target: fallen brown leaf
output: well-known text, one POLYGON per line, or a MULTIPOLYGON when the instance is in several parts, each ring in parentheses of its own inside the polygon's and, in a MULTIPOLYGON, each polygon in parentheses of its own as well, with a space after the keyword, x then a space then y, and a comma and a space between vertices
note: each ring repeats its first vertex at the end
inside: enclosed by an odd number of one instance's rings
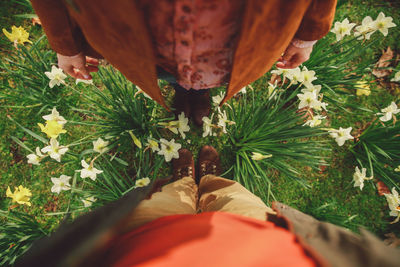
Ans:
POLYGON ((393 58, 394 54, 390 47, 388 47, 386 51, 382 51, 382 55, 376 64, 375 67, 372 72, 376 77, 381 78, 385 77, 391 74, 392 70, 382 69, 387 67, 392 63, 390 62, 393 58))
POLYGON ((32 18, 32 22, 31 20, 32 24, 33 25, 35 26, 36 25, 41 25, 41 22, 39 18, 32 18))
POLYGON ((390 190, 389 189, 382 181, 378 181, 377 183, 377 187, 378 193, 381 197, 382 196, 385 194, 390 194, 390 190))

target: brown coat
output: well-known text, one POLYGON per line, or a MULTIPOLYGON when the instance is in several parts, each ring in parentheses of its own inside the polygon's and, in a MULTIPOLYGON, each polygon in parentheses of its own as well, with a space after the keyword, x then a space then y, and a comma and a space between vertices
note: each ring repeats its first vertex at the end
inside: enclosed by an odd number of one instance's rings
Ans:
MULTIPOLYGON (((118 69, 131 81, 138 86, 160 104, 166 107, 163 97, 157 84, 156 63, 154 49, 143 14, 134 0, 31 0, 33 6, 41 21, 52 48, 58 53, 71 56, 83 51, 86 55, 97 56, 102 56, 118 69)), ((259 78, 268 71, 284 51, 294 36, 303 40, 316 40, 321 38, 329 32, 334 15, 337 0, 240 0, 245 1, 240 36, 234 54, 233 64, 229 83, 224 101, 230 98, 243 87, 259 78)))

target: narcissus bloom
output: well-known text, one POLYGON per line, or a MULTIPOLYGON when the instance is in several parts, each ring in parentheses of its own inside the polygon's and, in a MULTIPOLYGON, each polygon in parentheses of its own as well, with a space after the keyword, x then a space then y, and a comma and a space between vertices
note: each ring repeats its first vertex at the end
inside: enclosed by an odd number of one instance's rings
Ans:
POLYGON ((61 68, 57 68, 56 66, 52 66, 51 72, 45 72, 45 75, 50 79, 49 83, 49 87, 52 88, 56 85, 58 86, 61 84, 65 84, 65 81, 64 81, 67 76, 66 76, 61 68))
POLYGON ((329 131, 330 136, 334 138, 338 145, 341 146, 345 143, 346 140, 350 140, 355 138, 350 134, 350 133, 352 129, 352 127, 351 127, 344 129, 341 127, 338 129, 333 129, 329 131))
POLYGON ((51 114, 43 116, 42 117, 44 120, 49 121, 55 121, 62 125, 63 125, 68 121, 63 118, 65 117, 60 116, 58 111, 57 111, 56 107, 53 107, 51 114))
POLYGON ((379 31, 385 36, 387 36, 388 32, 388 29, 396 26, 396 24, 392 22, 393 20, 393 18, 389 16, 387 18, 383 12, 380 12, 377 18, 373 23, 374 30, 375 29, 379 31))
POLYGON ((147 177, 139 179, 138 178, 135 182, 135 188, 142 187, 144 187, 148 185, 149 183, 150 185, 150 179, 147 177))
POLYGON ((364 95, 369 96, 371 92, 370 88, 367 82, 362 81, 358 81, 356 87, 357 88, 356 95, 359 96, 364 95))
POLYGON ((179 154, 178 151, 181 147, 181 144, 177 143, 176 144, 174 139, 171 139, 171 141, 167 141, 166 139, 161 138, 160 141, 161 146, 161 150, 159 151, 158 152, 159 155, 163 155, 165 157, 165 161, 167 162, 171 161, 172 158, 178 159, 179 158, 179 154))
POLYGON ((203 124, 203 132, 202 137, 211 136, 216 135, 212 132, 212 128, 215 126, 212 123, 212 114, 211 118, 205 117, 202 118, 203 124))
POLYGON ((51 121, 46 121, 46 125, 41 124, 43 123, 38 123, 38 125, 40 128, 42 132, 46 133, 46 135, 50 138, 57 138, 61 133, 65 133, 67 132, 64 128, 63 130, 63 125, 58 122, 54 120, 49 120, 51 121))
POLYGON ((400 219, 400 200, 399 195, 395 188, 393 186, 392 190, 392 194, 384 194, 386 198, 390 211, 390 216, 395 217, 396 217, 395 220, 391 223, 395 223, 399 221, 400 219))
POLYGON ((323 122, 321 121, 326 118, 326 116, 316 115, 314 116, 313 116, 311 120, 306 121, 303 125, 303 126, 307 125, 311 127, 314 127, 319 125, 323 122))
POLYGON ((319 111, 323 109, 326 110, 326 108, 327 104, 318 100, 318 97, 315 91, 311 92, 309 91, 307 91, 302 94, 297 94, 298 99, 299 97, 300 102, 298 108, 299 109, 301 109, 307 107, 314 109, 319 111))
POLYGON ((315 76, 315 71, 309 70, 304 66, 301 72, 301 79, 300 79, 305 86, 308 87, 313 87, 312 82, 318 78, 316 77, 315 76))
POLYGON ((220 94, 212 97, 212 101, 214 106, 218 106, 220 104, 224 97, 224 94, 221 92, 220 94))
POLYGON ((342 40, 344 36, 349 35, 352 29, 356 24, 354 23, 349 23, 349 21, 347 18, 342 21, 343 22, 335 22, 334 27, 331 31, 332 32, 336 34, 336 40, 338 41, 342 40))
POLYGON ((288 69, 285 76, 287 78, 292 81, 290 82, 293 84, 303 83, 303 77, 301 71, 299 67, 297 67, 293 69, 288 69))
POLYGON ((39 147, 36 147, 36 153, 34 153, 27 155, 28 161, 29 164, 38 165, 40 165, 40 162, 43 157, 45 157, 41 152, 39 147))
POLYGON ((60 162, 61 158, 61 156, 65 154, 68 150, 68 147, 62 146, 60 146, 58 141, 54 138, 51 138, 50 141, 50 145, 43 148, 41 150, 42 153, 46 153, 52 158, 59 162, 60 162))
POLYGON ((108 150, 107 145, 110 143, 107 141, 105 141, 101 138, 99 138, 95 141, 93 141, 93 149, 95 152, 102 153, 106 152, 108 150))
POLYGON ((178 115, 177 128, 178 131, 181 135, 184 140, 186 136, 185 133, 186 132, 190 131, 190 128, 188 124, 188 118, 185 117, 184 112, 182 112, 182 113, 178 115))
POLYGON ((31 191, 27 188, 26 188, 21 185, 19 187, 15 187, 15 189, 13 193, 10 189, 10 187, 7 187, 6 194, 6 196, 12 198, 12 202, 15 202, 19 204, 24 205, 31 206, 30 199, 30 198, 32 195, 31 191))
POLYGON ((134 135, 132 131, 129 131, 129 133, 135 145, 140 149, 142 148, 142 145, 139 139, 134 135))
POLYGON ((301 92, 304 93, 308 92, 315 93, 317 95, 319 95, 320 91, 322 88, 322 86, 320 85, 312 85, 306 88, 301 89, 301 92))
POLYGON ((361 191, 362 190, 364 186, 364 181, 366 180, 370 180, 374 178, 372 177, 366 177, 366 168, 362 168, 360 172, 360 169, 356 165, 355 172, 353 175, 354 188, 355 187, 359 187, 361 191))
POLYGON ((83 161, 82 159, 81 164, 83 168, 83 169, 80 170, 80 177, 82 178, 86 178, 88 177, 94 181, 96 180, 97 176, 97 174, 99 174, 103 172, 102 170, 99 170, 94 167, 93 166, 93 162, 92 162, 89 164, 88 165, 84 159, 83 161))
POLYGON ((7 30, 3 28, 2 30, 4 34, 10 41, 14 43, 15 47, 18 44, 22 44, 22 46, 25 42, 32 43, 28 38, 29 38, 29 34, 21 25, 20 27, 12 26, 11 31, 11 33, 7 31, 7 30))
POLYGON ((396 72, 394 76, 390 81, 395 82, 400 82, 400 71, 399 71, 397 72, 396 72))
POLYGON ((159 151, 160 150, 159 147, 158 142, 150 138, 148 138, 147 141, 146 146, 150 148, 152 151, 153 152, 159 151))
POLYGON ((263 155, 263 154, 256 152, 252 152, 252 156, 251 157, 252 159, 257 161, 272 157, 272 154, 263 155))
POLYGON ((378 119, 382 120, 381 121, 385 122, 391 120, 394 115, 400 112, 400 110, 397 106, 395 102, 392 102, 388 107, 381 109, 382 113, 377 113, 377 115, 384 115, 378 119))
POLYGON ((222 112, 219 108, 218 111, 218 121, 217 126, 222 128, 223 133, 227 133, 226 126, 228 125, 232 125, 236 123, 232 121, 228 121, 226 111, 224 111, 222 112))
POLYGON ((85 208, 92 206, 93 203, 97 201, 97 199, 93 196, 89 196, 91 197, 88 197, 80 200, 83 202, 85 208))
POLYGON ((398 166, 396 166, 398 167, 393 170, 396 172, 400 172, 400 165, 398 166))
POLYGON ((355 31, 354 36, 357 37, 358 40, 363 40, 364 38, 367 40, 369 40, 371 36, 376 30, 374 23, 374 22, 370 16, 366 16, 362 21, 362 25, 355 27, 355 31))
POLYGON ((59 194, 62 191, 66 191, 71 189, 71 184, 70 186, 69 181, 71 178, 70 176, 62 175, 59 178, 51 177, 51 181, 53 182, 53 185, 51 189, 51 192, 59 194))

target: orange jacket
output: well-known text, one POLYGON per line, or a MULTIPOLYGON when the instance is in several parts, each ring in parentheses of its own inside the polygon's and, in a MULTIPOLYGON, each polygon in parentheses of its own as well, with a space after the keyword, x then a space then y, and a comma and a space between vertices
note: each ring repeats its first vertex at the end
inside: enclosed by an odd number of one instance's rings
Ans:
MULTIPOLYGON (((63 55, 75 55, 81 52, 91 56, 102 56, 134 83, 161 105, 166 107, 163 97, 157 84, 156 61, 154 50, 143 14, 134 0, 30 0, 42 23, 50 44, 55 51, 63 55)), ((302 40, 318 40, 329 32, 333 19, 337 0, 245 0, 240 36, 234 54, 231 75, 224 102, 229 99, 243 87, 259 78, 268 71, 284 51, 294 36, 302 40)))

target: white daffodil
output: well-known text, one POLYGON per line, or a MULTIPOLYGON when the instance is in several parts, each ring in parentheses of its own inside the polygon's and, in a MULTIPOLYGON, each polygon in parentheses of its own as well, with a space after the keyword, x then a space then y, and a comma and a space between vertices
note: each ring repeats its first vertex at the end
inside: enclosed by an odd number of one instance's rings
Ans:
POLYGON ((321 121, 327 117, 325 116, 324 116, 317 115, 313 116, 311 120, 306 121, 303 125, 303 126, 307 125, 311 127, 314 127, 319 125, 323 122, 321 121))
POLYGON ((347 140, 355 139, 354 138, 350 133, 352 129, 352 127, 351 127, 344 129, 341 126, 339 129, 335 129, 329 130, 329 133, 331 137, 335 138, 335 140, 339 146, 342 146, 345 142, 347 140))
POLYGON ((272 70, 271 72, 272 74, 281 75, 284 77, 288 77, 286 76, 290 73, 290 69, 285 69, 277 68, 276 70, 272 70))
POLYGON ((41 150, 42 153, 46 153, 52 158, 59 162, 60 162, 61 158, 61 155, 65 154, 68 150, 68 147, 62 146, 60 146, 58 141, 54 138, 51 138, 50 141, 50 145, 43 148, 41 150))
POLYGON ((202 137, 211 136, 215 135, 214 133, 213 135, 212 128, 215 126, 212 123, 212 115, 211 118, 205 117, 202 118, 203 124, 203 132, 202 137))
POLYGON ((382 120, 381 121, 385 122, 391 120, 394 115, 400 112, 400 110, 397 106, 395 102, 391 102, 391 103, 388 107, 381 109, 382 113, 377 113, 377 115, 384 115, 378 119, 382 120))
POLYGON ((149 183, 150 185, 151 180, 147 177, 139 179, 138 178, 135 182, 135 186, 134 186, 135 188, 144 187, 148 185, 149 183))
POLYGON ((56 66, 52 66, 52 68, 50 72, 45 72, 45 75, 50 79, 49 83, 49 87, 52 88, 56 85, 65 84, 65 81, 64 81, 67 76, 66 76, 61 68, 57 68, 56 66))
POLYGON ((322 85, 312 85, 306 88, 301 89, 301 92, 304 93, 309 92, 314 93, 316 93, 314 94, 318 96, 322 87, 320 86, 322 85))
POLYGON ((361 191, 362 190, 364 186, 364 181, 366 180, 370 180, 374 178, 372 177, 366 177, 366 168, 362 168, 360 172, 360 169, 356 165, 355 172, 353 175, 354 188, 355 187, 359 187, 361 191))
POLYGON ((93 167, 93 163, 89 164, 88 165, 84 159, 83 161, 82 159, 81 164, 83 168, 83 169, 80 170, 80 177, 82 178, 86 178, 88 177, 94 181, 96 180, 97 176, 97 174, 99 174, 103 172, 102 170, 99 170, 93 167))
POLYGON ((30 164, 37 165, 41 165, 40 164, 41 159, 45 157, 41 152, 39 147, 36 147, 36 153, 34 153, 27 155, 29 165, 30 164))
POLYGON ((85 208, 92 206, 93 203, 97 201, 97 199, 93 196, 89 196, 91 197, 88 197, 80 200, 82 201, 85 208))
POLYGON ((304 66, 301 72, 301 80, 304 85, 308 88, 309 87, 313 87, 312 82, 318 78, 316 77, 315 76, 315 71, 309 70, 304 66))
POLYGON ((223 133, 227 133, 226 127, 228 123, 229 126, 230 125, 235 124, 235 122, 229 121, 227 118, 227 116, 226 111, 224 111, 218 110, 218 121, 217 126, 221 127, 223 132, 223 133))
POLYGON ((393 82, 400 82, 400 71, 397 71, 394 76, 390 81, 393 82))
POLYGON ((292 81, 290 82, 293 84, 303 83, 303 77, 301 71, 299 67, 297 67, 293 69, 288 69, 288 70, 285 77, 292 81))
POLYGON ((71 178, 70 176, 62 175, 59 178, 51 177, 51 181, 53 182, 53 185, 51 189, 51 192, 59 194, 62 190, 66 191, 71 189, 71 184, 70 186, 69 181, 71 178))
POLYGON ((159 147, 158 142, 150 138, 148 138, 147 141, 146 146, 150 148, 151 148, 152 152, 155 152, 160 150, 159 147))
POLYGON ((399 221, 400 217, 400 200, 399 195, 395 188, 393 186, 392 190, 392 194, 384 194, 386 198, 390 211, 390 216, 395 217, 397 218, 392 222, 390 223, 395 223, 399 221))
POLYGON ((76 79, 75 83, 77 84, 82 83, 90 85, 93 85, 93 81, 92 79, 88 80, 82 79, 76 79))
POLYGON ((263 154, 256 152, 252 152, 252 156, 251 157, 252 159, 257 161, 272 157, 272 154, 263 155, 263 154))
POLYGON ((224 97, 224 94, 221 92, 220 94, 212 97, 212 101, 214 106, 218 106, 220 104, 224 97))
POLYGON ((238 93, 245 94, 247 93, 246 86, 242 88, 238 93))
POLYGON ((358 40, 363 40, 364 38, 367 40, 369 40, 372 34, 376 31, 375 27, 374 22, 370 16, 366 16, 362 21, 362 25, 355 27, 355 31, 354 36, 357 37, 358 40))
POLYGON ((298 99, 299 97, 300 102, 298 108, 299 109, 306 108, 304 107, 314 108, 320 106, 320 102, 317 98, 317 94, 314 92, 306 92, 302 94, 297 94, 298 99))
POLYGON ((400 172, 400 165, 398 166, 396 166, 398 167, 393 170, 396 172, 400 172))
POLYGON ((181 135, 184 140, 186 136, 185 133, 186 132, 190 131, 190 128, 188 124, 188 118, 186 118, 184 112, 180 112, 182 113, 178 115, 177 128, 178 131, 181 135))
POLYGON ((178 151, 181 147, 181 144, 177 143, 176 144, 174 139, 171 139, 171 141, 167 141, 166 139, 161 138, 160 140, 161 148, 158 152, 159 155, 163 155, 165 157, 165 161, 167 162, 171 161, 172 158, 177 159, 179 158, 179 155, 178 151))
POLYGON ((95 152, 102 153, 106 152, 108 150, 107 145, 110 143, 107 141, 105 141, 101 138, 99 138, 95 141, 93 141, 93 149, 95 152))
POLYGON ((55 121, 62 125, 64 125, 67 121, 64 117, 60 116, 58 111, 57 111, 56 107, 53 107, 51 114, 43 116, 42 117, 44 120, 49 121, 55 121))
POLYGON ((335 22, 334 27, 331 31, 332 32, 336 34, 336 41, 338 41, 342 40, 344 36, 349 35, 352 29, 356 24, 354 23, 349 23, 349 21, 347 18, 342 21, 343 22, 335 22))
POLYGON ((373 23, 374 30, 375 29, 379 31, 385 36, 387 36, 388 32, 388 29, 396 26, 396 24, 392 22, 393 20, 393 18, 389 16, 387 18, 383 12, 380 12, 377 18, 373 23))

